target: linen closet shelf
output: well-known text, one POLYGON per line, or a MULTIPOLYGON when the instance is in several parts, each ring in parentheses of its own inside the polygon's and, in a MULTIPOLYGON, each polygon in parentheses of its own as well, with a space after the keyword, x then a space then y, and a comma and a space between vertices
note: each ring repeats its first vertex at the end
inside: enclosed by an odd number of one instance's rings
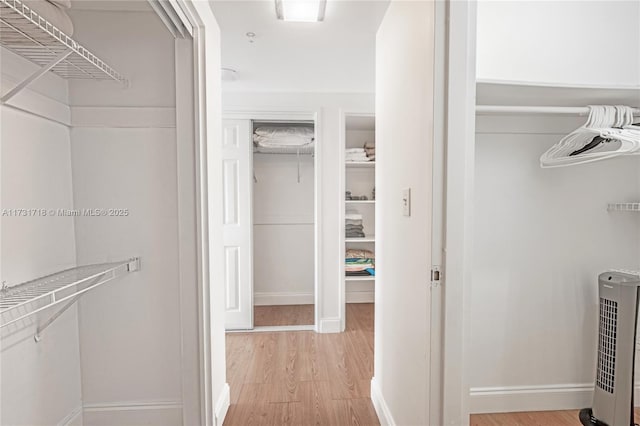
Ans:
POLYGON ((119 82, 126 85, 128 81, 120 74, 73 39, 65 34, 48 21, 18 0, 0 0, 0 45, 38 65, 42 68, 2 97, 2 102, 6 101, 31 82, 47 72, 51 71, 64 79, 79 79, 110 80, 119 82))
MULTIPOLYGON (((140 258, 133 258, 125 261, 89 265, 72 268, 0 290, 0 328, 7 326, 57 304, 68 300, 75 301, 77 297, 88 291, 131 272, 139 270, 140 266, 140 258)), ((38 330, 40 332, 56 318, 58 314, 54 314, 51 320, 38 330)))

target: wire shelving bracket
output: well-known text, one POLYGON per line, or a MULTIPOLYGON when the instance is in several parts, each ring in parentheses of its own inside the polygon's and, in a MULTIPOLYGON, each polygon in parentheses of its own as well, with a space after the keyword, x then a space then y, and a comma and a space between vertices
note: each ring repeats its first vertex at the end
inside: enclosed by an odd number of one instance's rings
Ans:
POLYGON ((0 45, 5 48, 29 60, 41 68, 21 82, 0 98, 1 103, 5 103, 32 82, 50 70, 64 79, 79 79, 110 80, 122 83, 125 87, 129 86, 127 80, 120 74, 73 39, 65 34, 47 20, 35 12, 18 0, 0 0, 0 45))
POLYGON ((140 269, 140 258, 133 258, 125 261, 90 265, 72 268, 40 278, 10 287, 4 286, 0 291, 0 328, 10 325, 55 305, 67 302, 64 306, 38 327, 35 337, 36 342, 40 340, 40 334, 85 293, 101 285, 140 269))
POLYGON ((640 202, 636 202, 638 203, 612 203, 608 204, 608 211, 617 211, 636 212, 640 212, 640 202))

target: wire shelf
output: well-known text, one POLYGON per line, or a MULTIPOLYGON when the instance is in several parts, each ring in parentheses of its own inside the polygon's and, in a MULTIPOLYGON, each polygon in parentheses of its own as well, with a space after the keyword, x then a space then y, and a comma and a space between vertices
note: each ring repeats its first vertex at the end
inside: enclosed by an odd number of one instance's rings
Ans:
POLYGON ((608 204, 608 211, 617 211, 636 212, 640 212, 640 202, 638 203, 614 203, 608 204))
POLYGON ((272 147, 254 146, 254 153, 259 154, 270 154, 293 155, 313 155, 315 151, 314 145, 303 145, 305 146, 283 147, 272 147))
POLYGON ((130 272, 138 270, 140 266, 139 257, 125 261, 84 266, 73 268, 0 290, 0 328, 16 322, 36 313, 82 294, 90 290, 130 272))
POLYGON ((59 29, 18 0, 0 0, 0 45, 40 66, 44 67, 66 52, 71 52, 68 56, 53 67, 51 71, 63 78, 71 79, 113 80, 127 85, 126 79, 120 74, 59 29))

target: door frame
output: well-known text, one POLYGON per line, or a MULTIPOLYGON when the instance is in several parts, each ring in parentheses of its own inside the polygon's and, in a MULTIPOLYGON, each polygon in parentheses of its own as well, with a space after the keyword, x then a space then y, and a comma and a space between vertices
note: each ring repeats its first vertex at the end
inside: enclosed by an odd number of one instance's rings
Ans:
POLYGON ((447 0, 444 16, 446 20, 445 76, 444 93, 445 98, 444 125, 445 156, 444 225, 444 277, 441 290, 444 297, 442 320, 442 331, 444 338, 442 349, 442 425, 468 425, 470 420, 469 398, 470 316, 470 302, 472 279, 475 149, 476 59, 476 28, 477 4, 475 0, 447 0))
POLYGON ((177 176, 179 204, 178 209, 181 337, 182 425, 221 426, 230 404, 229 387, 226 381, 226 370, 224 334, 224 290, 221 272, 223 266, 221 248, 208 242, 220 240, 222 233, 222 209, 209 209, 209 204, 221 206, 221 195, 215 192, 210 196, 209 188, 222 188, 222 174, 215 160, 221 159, 221 64, 220 30, 208 2, 197 0, 170 0, 171 6, 181 12, 180 17, 184 24, 192 29, 192 38, 187 41, 176 39, 176 89, 185 89, 176 96, 181 108, 177 108, 176 127, 178 172, 177 176))
MULTIPOLYGON (((323 251, 322 228, 322 166, 323 150, 321 141, 323 140, 322 133, 321 112, 317 110, 311 110, 304 108, 294 108, 285 110, 273 108, 258 109, 252 108, 228 108, 223 111, 222 119, 265 121, 313 121, 316 141, 314 157, 314 323, 313 330, 320 333, 320 315, 322 311, 322 255, 323 251)), ((254 288, 252 280, 252 302, 254 288)))

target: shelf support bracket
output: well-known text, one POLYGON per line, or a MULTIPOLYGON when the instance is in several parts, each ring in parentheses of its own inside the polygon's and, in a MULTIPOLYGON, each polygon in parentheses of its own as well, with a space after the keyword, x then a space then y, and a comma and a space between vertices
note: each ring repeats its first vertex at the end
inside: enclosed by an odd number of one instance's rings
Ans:
POLYGON ((67 49, 54 58, 52 61, 42 67, 27 78, 21 82, 8 92, 0 98, 0 103, 5 103, 21 91, 27 86, 48 72, 61 62, 67 58, 73 52, 69 49, 67 49))
MULTIPOLYGON (((40 342, 41 338, 41 334, 66 311, 78 301, 82 295, 82 293, 70 299, 62 308, 57 311, 45 322, 37 327, 36 333, 34 337, 35 342, 40 342)), ((102 273, 101 275, 93 279, 89 286, 93 285, 100 281, 105 277, 102 273)))

